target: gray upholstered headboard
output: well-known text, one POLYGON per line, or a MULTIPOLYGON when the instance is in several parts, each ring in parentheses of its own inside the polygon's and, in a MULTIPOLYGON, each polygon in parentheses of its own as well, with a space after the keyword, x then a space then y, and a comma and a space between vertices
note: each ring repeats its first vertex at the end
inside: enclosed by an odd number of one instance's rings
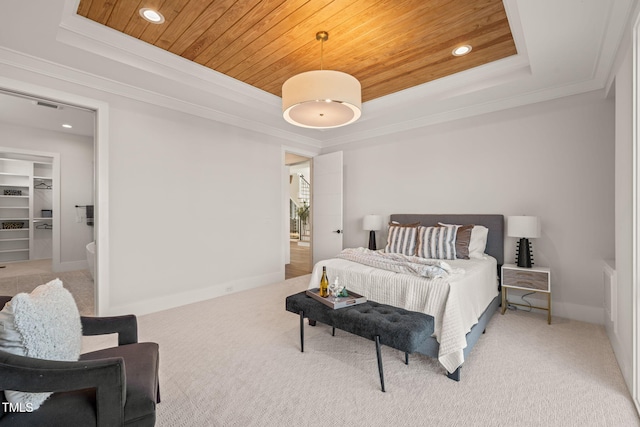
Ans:
POLYGON ((489 229, 486 248, 485 252, 495 258, 500 266, 504 263, 504 215, 480 214, 392 214, 389 221, 396 221, 400 223, 414 223, 419 222, 424 226, 431 226, 435 225, 439 222, 450 224, 458 224, 463 225, 467 224, 482 225, 489 229))

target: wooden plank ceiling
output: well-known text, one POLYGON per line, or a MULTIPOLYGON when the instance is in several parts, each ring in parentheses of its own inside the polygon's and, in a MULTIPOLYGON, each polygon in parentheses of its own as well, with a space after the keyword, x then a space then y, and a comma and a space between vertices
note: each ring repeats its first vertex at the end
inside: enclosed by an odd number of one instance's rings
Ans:
POLYGON ((301 72, 320 69, 321 43, 314 38, 318 31, 328 31, 329 39, 324 43, 323 68, 349 73, 361 81, 363 102, 377 98, 516 54, 516 50, 502 0, 256 0, 81 0, 77 11, 80 15, 278 96, 286 79, 301 72), (163 25, 152 24, 141 18, 138 12, 143 7, 157 9, 165 18, 163 25), (456 57, 451 54, 453 47, 470 44, 474 49, 466 56, 456 57))

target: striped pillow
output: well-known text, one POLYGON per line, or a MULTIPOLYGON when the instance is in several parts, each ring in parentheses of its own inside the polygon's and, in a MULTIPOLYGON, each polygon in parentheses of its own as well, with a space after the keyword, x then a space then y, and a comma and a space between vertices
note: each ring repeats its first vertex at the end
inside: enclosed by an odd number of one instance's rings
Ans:
POLYGON ((444 259, 451 260, 456 259, 456 250, 455 241, 457 230, 459 226, 455 225, 449 226, 425 227, 418 227, 418 243, 417 256, 424 258, 437 259, 444 259))
MULTIPOLYGON (((474 225, 458 225, 455 239, 456 255, 457 259, 470 259, 469 255, 470 249, 470 244, 472 232, 474 228, 474 225)), ((454 224, 447 224, 439 222, 437 226, 451 226, 454 224)))
POLYGON ((387 244, 385 248, 385 252, 390 253, 398 253, 413 256, 416 254, 416 247, 418 224, 403 225, 390 223, 388 233, 387 244))

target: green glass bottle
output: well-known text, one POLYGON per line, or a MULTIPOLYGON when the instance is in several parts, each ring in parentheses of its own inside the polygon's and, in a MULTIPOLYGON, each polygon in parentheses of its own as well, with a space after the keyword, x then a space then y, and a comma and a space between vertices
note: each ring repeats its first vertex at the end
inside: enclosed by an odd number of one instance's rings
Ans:
POLYGON ((349 295, 347 291, 346 285, 345 287, 343 287, 339 295, 341 297, 348 297, 349 295))

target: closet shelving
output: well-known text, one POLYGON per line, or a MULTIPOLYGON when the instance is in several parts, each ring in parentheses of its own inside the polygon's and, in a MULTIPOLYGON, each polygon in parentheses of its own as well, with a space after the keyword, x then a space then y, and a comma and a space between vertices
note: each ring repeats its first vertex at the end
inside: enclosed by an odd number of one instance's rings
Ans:
POLYGON ((42 210, 46 209, 50 210, 52 203, 51 190, 53 189, 52 172, 52 165, 49 163, 34 162, 33 170, 34 170, 33 180, 34 196, 34 216, 36 221, 46 221, 51 222, 51 218, 42 216, 42 210))
POLYGON ((51 239, 51 227, 44 230, 36 226, 42 223, 51 226, 52 218, 41 218, 41 209, 51 209, 52 167, 50 163, 4 158, 0 158, 0 262, 7 262, 28 260, 33 258, 34 239, 40 237, 35 234, 36 228, 41 233, 48 233, 47 239, 51 239), (50 187, 45 191, 44 186, 50 187))
POLYGON ((17 261, 29 259, 30 238, 29 227, 31 212, 31 168, 28 162, 10 159, 0 159, 0 261, 17 261), (20 224, 22 228, 8 228, 12 223, 20 224))
POLYGON ((51 252, 44 249, 51 246, 52 238, 52 217, 43 215, 43 209, 52 212, 53 194, 52 164, 43 162, 33 162, 33 175, 32 179, 33 185, 33 213, 31 222, 32 228, 31 235, 32 235, 30 258, 42 258, 45 252, 51 252))

